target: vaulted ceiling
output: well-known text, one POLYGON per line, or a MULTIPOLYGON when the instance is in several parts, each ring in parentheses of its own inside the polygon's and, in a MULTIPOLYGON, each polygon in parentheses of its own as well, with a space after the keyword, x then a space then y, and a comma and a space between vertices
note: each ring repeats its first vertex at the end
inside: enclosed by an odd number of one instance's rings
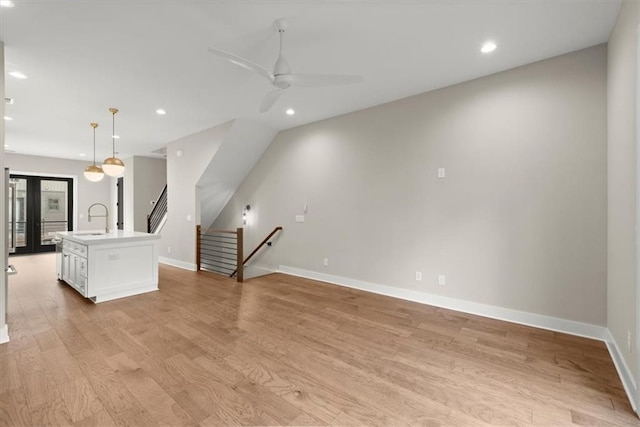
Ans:
POLYGON ((111 154, 111 106, 121 109, 116 118, 117 150, 121 159, 133 155, 151 155, 173 140, 235 118, 252 119, 280 130, 369 107, 608 41, 621 2, 614 0, 537 0, 317 1, 68 0, 46 1, 13 0, 13 7, 0 7, 0 38, 5 44, 6 72, 20 71, 29 78, 23 80, 6 75, 6 96, 15 99, 14 104, 5 106, 6 122, 6 150, 21 153, 78 159, 91 157, 91 121, 100 122, 97 134, 99 160, 111 154), (364 83, 336 88, 289 88, 269 112, 260 114, 257 109, 265 93, 273 89, 266 80, 208 52, 207 47, 222 48, 271 68, 278 54, 278 36, 271 23, 281 17, 289 22, 285 43, 285 54, 294 72, 356 74, 364 76, 364 83), (480 45, 488 39, 496 41, 498 48, 490 55, 481 54, 480 45), (292 117, 284 113, 288 107, 297 111, 292 117), (159 107, 167 111, 163 117, 155 113, 159 107))

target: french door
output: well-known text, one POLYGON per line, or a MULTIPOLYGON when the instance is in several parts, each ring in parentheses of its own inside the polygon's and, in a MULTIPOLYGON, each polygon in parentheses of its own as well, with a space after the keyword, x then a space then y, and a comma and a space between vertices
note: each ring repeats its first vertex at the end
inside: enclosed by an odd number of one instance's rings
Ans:
POLYGON ((14 193, 15 206, 11 210, 15 218, 15 233, 12 233, 15 238, 15 254, 46 252, 55 250, 54 236, 56 232, 73 230, 73 178, 16 175, 12 174, 10 180, 14 193))

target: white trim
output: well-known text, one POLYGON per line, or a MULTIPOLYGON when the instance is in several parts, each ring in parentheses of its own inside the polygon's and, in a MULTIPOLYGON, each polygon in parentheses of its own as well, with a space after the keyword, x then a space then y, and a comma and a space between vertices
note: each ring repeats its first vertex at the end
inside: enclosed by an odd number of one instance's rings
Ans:
POLYGON ((605 341, 607 329, 605 327, 527 312, 489 305, 443 296, 352 279, 280 265, 278 270, 283 273, 322 281, 338 285, 407 300, 463 312, 549 330, 605 341))
MULTIPOLYGON (((640 24, 636 29, 636 83, 635 112, 634 117, 636 118, 634 127, 636 156, 635 169, 636 176, 635 191, 636 200, 635 205, 635 244, 634 248, 635 252, 635 289, 636 293, 635 310, 635 317, 636 321, 635 328, 635 334, 633 346, 636 354, 631 356, 634 360, 637 372, 640 373, 640 353, 638 343, 640 343, 640 250, 638 250, 640 242, 640 235, 639 231, 640 221, 640 167, 638 162, 640 161, 640 121, 637 117, 637 114, 640 109, 640 77, 637 72, 640 66, 640 24)), ((632 404, 637 414, 637 408, 640 407, 640 396, 636 391, 635 397, 632 404)), ((623 362, 625 369, 628 369, 620 352, 618 350, 618 355, 623 362)), ((629 378, 634 379, 632 375, 629 378)), ((627 386, 625 383, 625 391, 627 386)))
POLYGON ((615 340, 608 328, 600 326, 500 307, 471 302, 443 296, 368 282, 302 269, 280 265, 278 269, 280 273, 312 279, 346 287, 425 304, 481 316, 554 331, 603 341, 607 347, 632 407, 637 412, 636 402, 639 397, 635 380, 623 357, 615 340))
POLYGON ((2 344, 6 343, 10 341, 8 331, 8 325, 6 324, 1 328, 0 329, 0 344, 2 344))
POLYGON ((158 260, 160 263, 180 268, 191 271, 197 271, 197 265, 192 263, 185 262, 180 260, 173 259, 159 256, 158 260))
POLYGON ((322 273, 280 265, 279 272, 286 274, 307 278, 374 293, 430 305, 481 316, 569 334, 603 341, 607 347, 632 407, 637 412, 636 403, 639 397, 635 380, 623 357, 615 340, 610 331, 606 327, 553 317, 461 300, 453 298, 378 284, 322 273))
POLYGON ((609 330, 607 328, 607 332, 605 342, 622 383, 629 400, 634 411, 637 413, 637 408, 636 403, 638 398, 637 387, 634 377, 624 359, 615 339, 609 330))

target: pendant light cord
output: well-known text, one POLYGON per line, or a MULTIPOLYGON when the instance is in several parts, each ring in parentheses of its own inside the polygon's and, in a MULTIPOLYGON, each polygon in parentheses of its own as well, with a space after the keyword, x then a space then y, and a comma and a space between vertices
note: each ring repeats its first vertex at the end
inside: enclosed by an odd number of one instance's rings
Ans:
POLYGON ((96 129, 97 128, 93 127, 93 165, 96 166, 96 141, 95 137, 96 129))
POLYGON ((112 112, 112 157, 116 158, 115 157, 115 112, 112 112))
POLYGON ((115 141, 116 137, 115 130, 115 115, 118 111, 118 109, 114 108, 109 108, 109 110, 112 114, 112 157, 115 158, 115 141))

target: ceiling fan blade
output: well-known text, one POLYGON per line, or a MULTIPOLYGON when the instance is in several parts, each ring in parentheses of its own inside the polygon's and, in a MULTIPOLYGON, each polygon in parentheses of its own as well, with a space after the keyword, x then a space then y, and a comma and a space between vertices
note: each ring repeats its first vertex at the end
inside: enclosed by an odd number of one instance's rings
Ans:
POLYGON ((283 93, 285 89, 277 89, 266 94, 260 106, 260 112, 263 113, 268 111, 283 93))
POLYGON ((273 82, 274 78, 273 74, 268 70, 264 67, 249 60, 223 50, 212 48, 208 48, 208 51, 213 54, 221 57, 226 59, 232 63, 239 66, 256 73, 273 82))
POLYGON ((364 81, 363 76, 353 75, 333 75, 311 74, 291 74, 292 84, 293 85, 301 87, 320 87, 344 85, 359 83, 364 81))

